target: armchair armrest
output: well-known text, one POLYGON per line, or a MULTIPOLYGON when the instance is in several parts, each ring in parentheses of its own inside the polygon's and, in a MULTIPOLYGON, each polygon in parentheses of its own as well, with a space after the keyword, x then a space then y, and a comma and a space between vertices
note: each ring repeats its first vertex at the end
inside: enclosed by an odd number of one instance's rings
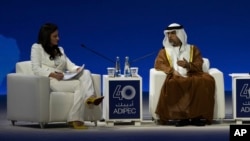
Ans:
MULTIPOLYGON (((84 119, 86 120, 90 120, 90 121, 94 119, 98 120, 102 119, 102 115, 103 117, 102 113, 101 104, 100 105, 91 107, 89 108, 85 108, 85 113, 86 113, 88 114, 84 114, 84 119)), ((97 96, 101 96, 101 76, 100 74, 96 74, 92 73, 91 75, 93 80, 94 88, 97 96)), ((86 107, 88 107, 87 105, 86 107)))
POLYGON ((160 94, 161 89, 164 82, 166 78, 167 74, 166 75, 163 71, 159 71, 154 68, 151 68, 150 71, 149 92, 149 110, 152 115, 152 117, 155 119, 159 119, 156 116, 155 112, 158 102, 160 94))
POLYGON ((49 114, 50 90, 50 84, 49 79, 48 77, 31 75, 24 74, 18 73, 11 73, 7 75, 7 119, 11 120, 15 120, 34 121, 38 121, 42 122, 44 121, 48 121, 49 117, 48 112, 49 114))
POLYGON ((223 74, 219 69, 215 68, 210 68, 208 72, 215 80, 215 97, 214 114, 214 119, 221 119, 225 118, 225 97, 224 82, 224 78, 223 74))
POLYGON ((96 74, 92 73, 91 76, 92 76, 94 88, 97 96, 101 96, 101 75, 100 74, 96 74))

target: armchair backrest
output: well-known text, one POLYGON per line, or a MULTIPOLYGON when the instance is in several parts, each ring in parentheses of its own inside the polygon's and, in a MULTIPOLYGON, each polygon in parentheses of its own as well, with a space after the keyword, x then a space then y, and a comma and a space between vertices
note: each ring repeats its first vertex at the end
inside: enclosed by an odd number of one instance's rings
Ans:
POLYGON ((203 58, 203 64, 202 68, 204 72, 208 72, 210 67, 210 62, 208 58, 203 58))
MULTIPOLYGON (((17 62, 16 65, 16 73, 30 74, 32 75, 34 74, 32 70, 31 61, 23 61, 21 62, 17 62)), ((210 63, 208 58, 203 58, 203 64, 202 68, 204 72, 208 72, 208 71, 210 67, 210 63)))
POLYGON ((31 61, 23 61, 21 62, 17 62, 16 65, 16 73, 20 73, 34 75, 33 71, 32 70, 31 61))

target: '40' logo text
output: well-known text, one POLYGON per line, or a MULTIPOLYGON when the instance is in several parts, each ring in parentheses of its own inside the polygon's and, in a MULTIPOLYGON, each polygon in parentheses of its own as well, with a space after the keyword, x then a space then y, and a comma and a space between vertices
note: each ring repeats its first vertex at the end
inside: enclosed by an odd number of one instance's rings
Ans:
POLYGON ((120 86, 122 85, 117 85, 113 94, 113 98, 118 98, 119 100, 123 100, 123 98, 129 100, 133 99, 135 97, 136 93, 136 91, 134 87, 130 85, 127 85, 123 87, 120 86))
POLYGON ((250 89, 248 85, 249 84, 244 84, 241 90, 240 95, 242 97, 246 97, 246 99, 249 99, 250 97, 250 89))

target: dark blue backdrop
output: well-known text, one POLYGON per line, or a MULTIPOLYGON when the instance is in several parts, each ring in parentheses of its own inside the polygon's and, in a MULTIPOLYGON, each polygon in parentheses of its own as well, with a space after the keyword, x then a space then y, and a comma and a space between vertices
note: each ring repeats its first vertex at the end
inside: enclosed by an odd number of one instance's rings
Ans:
MULTIPOLYGON (((162 47, 163 33, 164 28, 171 23, 176 22, 180 23, 184 25, 188 34, 188 42, 197 45, 201 50, 204 57, 210 58, 211 67, 219 68, 224 74, 226 90, 231 90, 231 79, 228 74, 235 72, 250 72, 250 67, 248 59, 250 49, 248 43, 250 23, 249 12, 250 14, 250 2, 246 0, 209 0, 205 1, 189 0, 176 0, 174 1, 166 0, 66 0, 50 1, 52 0, 1 0, 0 5, 0 66, 0 94, 6 94, 6 73, 13 72, 16 61, 30 60, 30 50, 31 46, 36 40, 38 30, 43 23, 48 22, 53 22, 59 25, 60 43, 65 49, 67 54, 73 62, 80 65, 84 63, 86 68, 91 70, 93 73, 106 74, 106 68, 115 64, 106 60, 81 47, 80 44, 83 43, 88 47, 101 53, 114 60, 116 56, 120 56, 123 62, 126 55, 132 60, 152 52, 156 52, 162 47)), ((133 63, 132 66, 138 66, 140 75, 143 77, 143 90, 148 92, 149 86, 149 70, 153 65, 156 54, 139 61, 133 63)))

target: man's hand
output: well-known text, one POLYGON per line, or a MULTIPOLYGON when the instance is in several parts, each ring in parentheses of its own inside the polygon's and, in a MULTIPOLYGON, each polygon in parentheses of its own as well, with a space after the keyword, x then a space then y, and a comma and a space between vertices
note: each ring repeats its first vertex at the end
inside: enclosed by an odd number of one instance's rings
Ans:
POLYGON ((189 63, 184 57, 183 60, 178 60, 177 62, 178 66, 182 66, 181 67, 189 69, 189 63))
POLYGON ((174 70, 173 74, 177 76, 181 76, 181 75, 178 71, 174 70))

